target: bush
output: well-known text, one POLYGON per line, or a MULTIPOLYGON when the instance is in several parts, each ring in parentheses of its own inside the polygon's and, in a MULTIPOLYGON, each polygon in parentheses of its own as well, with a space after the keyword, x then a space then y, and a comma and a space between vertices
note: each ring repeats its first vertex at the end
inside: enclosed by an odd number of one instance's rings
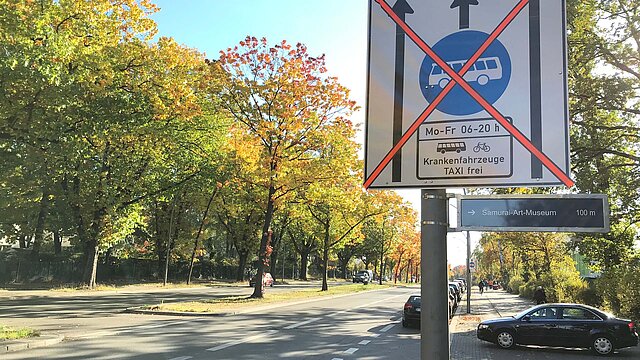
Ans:
POLYGON ((533 298, 533 293, 536 286, 535 282, 531 281, 528 282, 523 284, 519 286, 518 292, 521 297, 529 298, 533 298))
POLYGON ((608 269, 602 273, 602 277, 595 281, 595 287, 597 295, 601 300, 604 307, 618 316, 631 319, 635 321, 640 321, 640 302, 637 301, 640 297, 640 259, 637 258, 633 260, 608 269))
POLYGON ((521 293, 520 292, 520 288, 524 283, 524 282, 523 278, 519 276, 514 276, 516 277, 511 278, 508 284, 507 289, 510 293, 517 294, 521 293))
POLYGON ((596 307, 602 307, 602 299, 599 295, 595 288, 591 287, 587 287, 580 291, 576 298, 577 302, 588 305, 596 307))

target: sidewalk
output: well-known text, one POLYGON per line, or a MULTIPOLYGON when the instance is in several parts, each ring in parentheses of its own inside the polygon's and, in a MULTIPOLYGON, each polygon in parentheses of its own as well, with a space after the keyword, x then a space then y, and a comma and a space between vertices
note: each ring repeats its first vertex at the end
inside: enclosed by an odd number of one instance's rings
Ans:
POLYGON ((533 301, 510 294, 503 290, 487 290, 481 295, 476 287, 473 286, 471 300, 471 314, 466 314, 466 293, 450 326, 451 340, 450 351, 451 359, 460 360, 466 360, 491 359, 492 357, 489 351, 493 348, 483 345, 476 337, 476 328, 481 321, 488 319, 510 316, 534 305, 533 301))

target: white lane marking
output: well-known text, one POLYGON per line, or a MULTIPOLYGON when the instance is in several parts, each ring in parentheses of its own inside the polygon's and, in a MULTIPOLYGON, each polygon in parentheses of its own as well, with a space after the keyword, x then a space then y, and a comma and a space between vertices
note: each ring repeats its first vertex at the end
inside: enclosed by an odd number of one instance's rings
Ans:
POLYGON ((140 326, 134 328, 136 329, 149 329, 163 327, 167 326, 183 324, 188 322, 189 321, 184 321, 167 322, 163 322, 159 324, 155 324, 140 326))
POLYGON ((334 358, 331 360, 344 360, 341 358, 334 358))
POLYGON ((287 330, 296 328, 300 326, 306 325, 313 322, 320 320, 322 318, 313 318, 302 322, 290 325, 284 328, 284 329, 288 329, 287 330))
MULTIPOLYGON (((402 294, 400 295, 395 295, 384 299, 362 304, 352 308, 343 310, 336 312, 331 313, 331 315, 336 315, 352 311, 356 309, 364 307, 368 307, 375 304, 388 301, 397 297, 406 296, 406 294, 402 294)), ((284 328, 288 330, 293 329, 319 320, 322 318, 313 318, 303 322, 290 325, 284 328)))
POLYGON ((187 360, 193 358, 192 356, 180 356, 182 357, 176 357, 168 360, 187 360))
POLYGON ((367 345, 372 341, 370 340, 363 340, 358 343, 360 345, 367 345))
POLYGON ((348 354, 349 355, 353 354, 360 349, 356 348, 349 348, 348 350, 344 351, 344 354, 348 354))
POLYGON ((381 335, 378 333, 373 333, 375 334, 371 334, 370 337, 377 338, 381 335))
POLYGON ((228 342, 205 350, 213 352, 218 351, 230 347, 255 340, 265 337, 267 337, 278 332, 277 330, 269 330, 271 331, 266 331, 262 333, 235 341, 228 342))
POLYGON ((380 332, 386 332, 395 326, 397 324, 391 324, 384 327, 385 328, 380 329, 380 332))
POLYGON ((400 297, 406 296, 406 294, 399 294, 401 295, 397 295, 389 297, 384 299, 362 304, 352 308, 340 311, 333 313, 335 315, 344 313, 352 311, 359 308, 368 307, 375 304, 388 301, 395 298, 400 297))

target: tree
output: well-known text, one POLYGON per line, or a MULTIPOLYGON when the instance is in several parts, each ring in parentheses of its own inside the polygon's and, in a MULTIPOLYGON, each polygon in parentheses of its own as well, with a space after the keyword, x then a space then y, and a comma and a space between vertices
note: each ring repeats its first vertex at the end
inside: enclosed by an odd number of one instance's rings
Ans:
MULTIPOLYGON (((239 46, 221 52, 219 63, 229 75, 229 81, 225 84, 222 94, 223 104, 237 122, 232 130, 244 140, 239 142, 246 151, 238 153, 248 155, 257 154, 258 158, 254 158, 255 170, 246 180, 263 187, 266 191, 263 203, 265 216, 262 227, 259 254, 258 279, 264 274, 263 261, 267 251, 268 234, 278 202, 299 186, 316 181, 319 174, 303 170, 316 152, 326 146, 326 137, 322 135, 329 132, 335 127, 343 127, 350 124, 341 114, 348 114, 355 109, 355 103, 348 99, 349 91, 339 84, 335 78, 325 76, 325 56, 313 57, 307 53, 307 48, 300 43, 293 47, 284 41, 274 46, 269 46, 266 39, 247 37, 239 46)), ((263 298, 261 283, 257 281, 252 297, 263 298)))
POLYGON ((188 132, 184 128, 194 129, 193 122, 203 119, 202 100, 198 93, 209 78, 205 76, 204 58, 196 52, 178 45, 172 39, 162 38, 152 43, 156 25, 147 17, 157 8, 147 1, 128 0, 116 2, 105 0, 87 2, 46 0, 37 2, 12 2, 3 4, 0 17, 6 26, 0 38, 6 56, 0 60, 0 78, 3 84, 0 97, 0 147, 11 158, 20 160, 20 167, 38 170, 33 185, 22 184, 40 192, 33 228, 39 243, 44 229, 50 200, 67 204, 78 242, 84 249, 86 264, 83 279, 88 286, 95 287, 98 253, 110 247, 102 236, 127 207, 192 179, 200 171, 193 164, 179 161, 195 146, 184 147, 188 132))

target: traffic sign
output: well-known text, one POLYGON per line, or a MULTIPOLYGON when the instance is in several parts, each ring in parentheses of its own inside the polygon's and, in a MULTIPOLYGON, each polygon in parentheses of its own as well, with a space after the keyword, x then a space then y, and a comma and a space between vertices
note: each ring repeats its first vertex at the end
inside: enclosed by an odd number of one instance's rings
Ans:
POLYGON ((489 231, 542 231, 565 232, 609 232, 609 210, 607 196, 599 194, 568 194, 566 195, 492 195, 488 196, 458 195, 458 226, 456 230, 466 231, 470 230, 489 231))
POLYGON ((476 271, 476 264, 474 260, 470 260, 469 265, 469 271, 472 273, 476 271))
POLYGON ((368 97, 365 142, 365 188, 418 188, 573 185, 569 174, 569 157, 566 67, 566 39, 564 1, 516 0, 460 0, 444 1, 388 0, 370 0, 368 97))

